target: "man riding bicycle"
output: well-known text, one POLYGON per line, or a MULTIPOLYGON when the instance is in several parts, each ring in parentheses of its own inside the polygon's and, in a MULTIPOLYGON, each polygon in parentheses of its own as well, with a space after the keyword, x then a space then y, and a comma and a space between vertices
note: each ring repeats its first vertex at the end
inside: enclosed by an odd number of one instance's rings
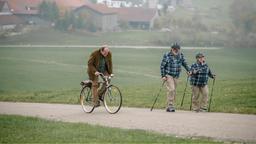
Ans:
MULTIPOLYGON (((93 102, 95 107, 97 107, 100 105, 99 96, 98 92, 99 93, 101 94, 104 90, 99 90, 99 92, 97 90, 99 86, 98 81, 98 77, 100 73, 103 73, 104 75, 108 75, 112 74, 112 55, 107 45, 103 45, 100 49, 97 50, 92 53, 91 54, 88 61, 88 67, 87 71, 89 78, 92 82, 92 86, 93 102)), ((104 89, 104 86, 103 87, 104 89)))

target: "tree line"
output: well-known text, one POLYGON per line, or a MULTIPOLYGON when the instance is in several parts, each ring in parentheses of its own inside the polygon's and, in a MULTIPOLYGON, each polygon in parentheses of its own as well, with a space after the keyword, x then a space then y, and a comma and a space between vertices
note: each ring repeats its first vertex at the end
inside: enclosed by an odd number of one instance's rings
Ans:
POLYGON ((179 8, 178 13, 174 12, 168 12, 166 8, 159 11, 160 16, 155 22, 154 28, 157 29, 166 28, 163 30, 167 31, 164 39, 157 39, 155 43, 166 45, 171 41, 180 41, 184 44, 188 46, 214 46, 237 47, 256 47, 256 2, 253 0, 233 0, 227 10, 228 19, 220 21, 223 13, 222 9, 217 8, 212 6, 211 12, 216 12, 213 14, 202 13, 206 15, 202 15, 199 8, 194 11, 190 11, 185 14, 181 15, 180 13, 187 11, 183 8, 179 8), (212 21, 217 20, 219 22, 211 26, 206 20, 206 18, 212 21))
POLYGON ((230 7, 230 15, 233 25, 232 29, 229 34, 229 39, 228 39, 231 43, 233 47, 256 47, 256 4, 254 0, 234 0, 230 7))

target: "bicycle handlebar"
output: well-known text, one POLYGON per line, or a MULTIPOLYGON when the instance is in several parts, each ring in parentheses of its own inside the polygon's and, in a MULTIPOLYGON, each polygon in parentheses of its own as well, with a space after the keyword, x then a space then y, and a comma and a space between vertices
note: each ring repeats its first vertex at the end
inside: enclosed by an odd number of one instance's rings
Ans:
POLYGON ((110 80, 113 76, 114 78, 114 74, 110 74, 109 76, 105 76, 103 73, 99 73, 99 74, 104 81, 110 80))
MULTIPOLYGON (((100 73, 98 74, 104 77, 105 75, 102 73, 100 73)), ((115 74, 110 74, 109 78, 110 77, 113 77, 114 75, 115 74)))

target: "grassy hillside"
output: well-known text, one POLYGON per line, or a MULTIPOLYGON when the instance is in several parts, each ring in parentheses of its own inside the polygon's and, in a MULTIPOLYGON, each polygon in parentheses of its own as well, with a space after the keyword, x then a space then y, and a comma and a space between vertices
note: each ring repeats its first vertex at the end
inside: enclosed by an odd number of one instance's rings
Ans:
POLYGON ((0 38, 0 45, 9 45, 7 44, 16 45, 45 45, 49 44, 58 45, 95 45, 106 44, 106 43, 110 45, 154 45, 154 39, 165 36, 164 35, 164 33, 157 32, 141 31, 128 31, 124 32, 106 33, 94 33, 78 32, 80 31, 74 32, 63 32, 50 28, 41 28, 37 29, 33 29, 33 30, 21 35, 18 35, 5 38, 0 38))
MULTIPOLYGON (((81 88, 79 84, 83 79, 88 79, 86 72, 86 65, 89 54, 95 49, 83 48, 26 48, 0 48, 0 64, 1 68, 0 75, 0 100, 5 101, 47 102, 58 103, 70 103, 74 104, 78 103, 79 92, 81 88)), ((256 49, 226 49, 207 50, 200 50, 206 54, 207 61, 215 74, 217 74, 217 80, 214 89, 214 98, 212 108, 213 111, 246 113, 252 113, 256 114, 256 97, 255 93, 256 79, 255 75, 256 65, 254 55, 256 49)), ((159 67, 162 56, 168 49, 121 49, 117 48, 112 50, 113 54, 114 70, 115 76, 112 82, 120 87, 124 97, 124 106, 150 107, 161 84, 159 67)), ((186 80, 186 74, 183 72, 179 81, 177 99, 177 108, 180 102, 183 92, 186 80)), ((194 56, 199 50, 183 50, 183 51, 190 65, 195 60, 194 56)), ((156 106, 158 108, 165 108, 165 91, 163 91, 156 106)), ((190 101, 190 88, 188 88, 183 109, 188 109, 190 101)), ((209 88, 211 89, 212 80, 209 80, 209 88)))

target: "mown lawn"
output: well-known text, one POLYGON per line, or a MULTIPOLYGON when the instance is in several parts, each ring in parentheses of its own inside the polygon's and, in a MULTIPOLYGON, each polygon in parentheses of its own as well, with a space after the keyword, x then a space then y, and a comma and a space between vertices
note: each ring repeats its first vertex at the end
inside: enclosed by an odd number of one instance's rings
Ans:
POLYGON ((94 126, 82 123, 72 123, 52 121, 45 120, 37 118, 17 116, 5 115, 0 115, 0 143, 221 143, 206 139, 189 139, 175 138, 177 137, 163 135, 152 132, 149 132, 141 130, 127 130, 114 128, 110 128, 99 126, 94 126))
MULTIPOLYGON (((0 101, 44 102, 55 103, 65 103, 74 104, 78 103, 78 99, 80 90, 80 81, 88 78, 86 72, 86 65, 89 54, 95 49, 85 48, 34 48, 30 47, 26 48, 2 48, 0 50, 0 101)), ((223 49, 206 50, 192 50, 184 49, 183 51, 190 65, 195 60, 194 55, 199 51, 205 52, 207 61, 213 72, 218 76, 214 88, 213 101, 211 110, 218 112, 247 113, 252 114, 256 114, 256 79, 255 75, 256 65, 254 56, 256 49, 223 49)), ((113 55, 115 77, 113 78, 112 83, 119 86, 123 94, 123 106, 138 107, 151 107, 154 99, 160 87, 161 83, 159 71, 159 67, 162 56, 168 49, 122 49, 116 48, 112 49, 113 55)), ((179 106, 185 85, 186 81, 186 74, 183 72, 180 78, 177 93, 176 106, 180 109, 189 109, 191 89, 188 86, 183 108, 179 106)), ((164 109, 166 98, 164 89, 155 107, 164 109)), ((212 79, 209 82, 209 89, 211 92, 212 84, 212 79)))

